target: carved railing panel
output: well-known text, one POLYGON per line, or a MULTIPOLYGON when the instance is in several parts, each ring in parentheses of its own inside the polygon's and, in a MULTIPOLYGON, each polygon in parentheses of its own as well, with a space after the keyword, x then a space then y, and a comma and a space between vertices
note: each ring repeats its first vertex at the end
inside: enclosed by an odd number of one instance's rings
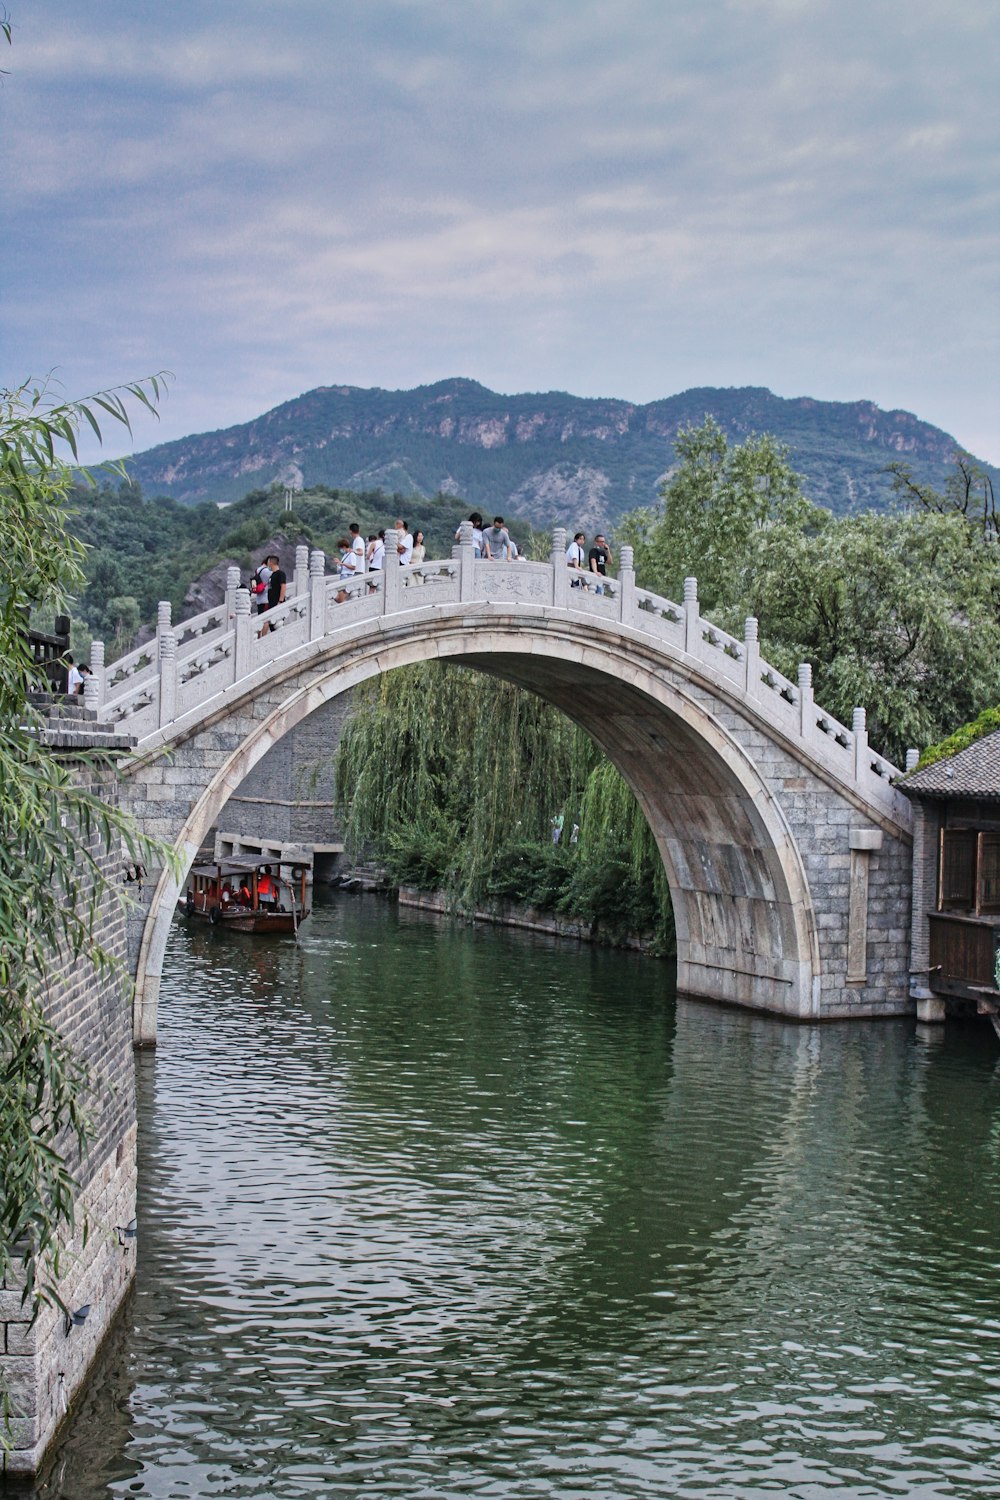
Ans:
POLYGON ((211 637, 223 634, 232 627, 224 603, 178 624, 174 627, 177 640, 178 654, 194 642, 204 646, 211 637))
POLYGON ((683 650, 685 613, 682 606, 638 587, 635 592, 635 628, 656 636, 683 650))
POLYGON ((331 634, 359 620, 376 617, 383 612, 385 580, 383 570, 377 570, 349 579, 333 579, 328 582, 325 591, 325 634, 331 634))
POLYGON ((532 604, 551 604, 553 595, 552 570, 550 563, 508 563, 486 561, 475 564, 474 583, 474 597, 478 600, 504 603, 514 600, 532 604))
POLYGON ((309 595, 300 595, 268 611, 262 616, 254 617, 254 639, 251 654, 251 671, 293 651, 309 639, 309 595))
POLYGON ((105 694, 109 698, 120 696, 126 689, 126 685, 133 686, 146 679, 157 674, 157 643, 154 639, 110 664, 106 670, 107 689, 105 694))
POLYGON ((195 709, 227 688, 234 680, 235 633, 230 633, 177 663, 177 717, 181 716, 195 709))

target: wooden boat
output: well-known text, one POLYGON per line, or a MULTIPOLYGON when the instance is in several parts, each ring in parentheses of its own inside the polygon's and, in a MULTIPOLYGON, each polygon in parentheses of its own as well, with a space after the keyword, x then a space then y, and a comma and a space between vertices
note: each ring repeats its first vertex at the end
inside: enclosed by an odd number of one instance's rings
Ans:
POLYGON ((184 909, 189 917, 207 921, 223 929, 254 934, 279 934, 296 932, 299 925, 309 914, 306 898, 306 868, 294 866, 289 880, 274 874, 278 867, 277 862, 267 857, 234 856, 222 860, 193 866, 189 874, 184 909))

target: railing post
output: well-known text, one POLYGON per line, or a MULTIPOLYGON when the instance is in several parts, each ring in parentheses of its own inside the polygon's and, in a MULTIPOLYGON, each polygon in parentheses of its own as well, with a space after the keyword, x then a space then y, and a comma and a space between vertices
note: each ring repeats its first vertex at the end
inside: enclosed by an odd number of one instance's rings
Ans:
POLYGON ((85 676, 83 680, 83 701, 86 709, 97 714, 100 708, 100 685, 95 675, 91 671, 91 675, 85 676))
POLYGON ((755 697, 759 694, 760 676, 760 652, 758 634, 758 621, 756 617, 747 617, 745 621, 744 638, 744 658, 745 678, 744 687, 747 697, 755 697))
POLYGON ((566 529, 561 527, 553 528, 550 560, 553 571, 553 607, 564 609, 569 605, 569 571, 566 560, 566 529))
POLYGON ((225 608, 227 626, 234 619, 236 594, 240 587, 241 580, 239 567, 233 566, 227 569, 225 600, 225 608))
POLYGON ((91 657, 90 662, 92 678, 96 686, 96 700, 94 706, 100 710, 106 700, 106 677, 105 646, 103 641, 97 640, 91 642, 91 657))
POLYGON ((310 553, 307 545, 296 546, 294 568, 291 585, 288 597, 296 597, 307 592, 309 587, 310 569, 310 553))
POLYGON ((400 609, 402 592, 398 548, 398 533, 390 526, 386 531, 385 548, 383 563, 383 586, 381 598, 381 611, 383 615, 395 613, 400 609))
POLYGON ((908 774, 915 770, 919 762, 920 756, 920 751, 914 748, 907 748, 905 758, 905 772, 908 774))
POLYGON ((800 710, 800 733, 805 736, 809 730, 813 728, 815 715, 812 679, 812 668, 810 663, 800 663, 798 669, 799 704, 800 710))
POLYGON ((701 655, 701 644, 700 617, 697 578, 689 577, 684 579, 684 632, 685 650, 689 655, 696 656, 701 655))
POLYGON ((862 769, 866 766, 868 750, 868 739, 866 723, 866 709, 859 707, 854 707, 852 718, 852 727, 854 742, 854 771, 855 779, 859 779, 862 769))
POLYGON ((161 655, 161 640, 164 633, 171 631, 171 605, 169 601, 159 601, 157 608, 157 631, 156 635, 157 645, 156 652, 158 660, 161 655))
POLYGON ((234 607, 235 638, 234 655, 234 682, 238 682, 250 673, 251 668, 254 637, 254 618, 251 612, 251 601, 249 591, 240 589, 236 595, 234 607))
POLYGON ((633 548, 629 545, 623 545, 620 552, 618 579, 619 589, 619 620, 626 625, 635 625, 636 611, 634 556, 633 548))
POLYGON ((324 552, 314 549, 308 556, 308 567, 310 623, 310 639, 315 640, 323 636, 326 629, 326 583, 325 572, 326 560, 324 552))
POLYGON ((158 725, 162 727, 172 722, 176 715, 177 679, 177 645, 175 633, 172 629, 165 629, 159 636, 159 714, 158 725))
POLYGON ((460 602, 472 602, 475 598, 475 562, 472 522, 464 521, 460 525, 457 552, 459 564, 460 602))

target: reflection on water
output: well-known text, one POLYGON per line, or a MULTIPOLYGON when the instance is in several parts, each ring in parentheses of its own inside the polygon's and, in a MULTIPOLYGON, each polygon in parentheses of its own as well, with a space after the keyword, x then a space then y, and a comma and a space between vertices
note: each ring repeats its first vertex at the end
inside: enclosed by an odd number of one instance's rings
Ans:
POLYGON ((154 1496, 579 1497, 964 1497, 1000 1494, 1000 1091, 995 1044, 985 1028, 927 1047, 902 1022, 806 1029, 668 997, 664 965, 515 934, 448 926, 369 898, 342 898, 319 909, 294 946, 176 928, 164 988, 159 1052, 141 1057, 140 1276, 136 1294, 38 1497, 154 1496))

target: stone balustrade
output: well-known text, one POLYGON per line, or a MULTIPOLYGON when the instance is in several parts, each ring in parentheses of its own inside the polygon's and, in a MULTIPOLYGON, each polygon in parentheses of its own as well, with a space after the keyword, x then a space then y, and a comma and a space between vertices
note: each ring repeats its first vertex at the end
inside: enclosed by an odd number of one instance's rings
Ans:
POLYGON ((184 720, 272 663, 276 666, 308 646, 363 623, 441 608, 470 612, 523 611, 526 626, 539 611, 558 611, 590 620, 597 631, 607 630, 660 648, 672 661, 681 661, 766 719, 769 725, 800 745, 801 752, 840 781, 856 783, 877 802, 886 801, 898 769, 869 749, 864 708, 856 708, 850 729, 825 712, 813 700, 811 666, 803 662, 794 683, 760 657, 757 620, 748 618, 742 639, 735 638, 700 614, 696 579, 685 579, 683 602, 677 603, 636 586, 632 548, 622 546, 618 578, 603 578, 565 566, 566 532, 556 528, 549 561, 508 563, 474 558, 470 525, 464 522, 450 558, 402 567, 389 560, 387 569, 343 578, 328 573, 324 553, 299 547, 288 599, 264 616, 252 612, 250 594, 240 586, 238 569, 228 570, 225 602, 173 627, 169 603, 159 605, 156 638, 106 668, 100 641, 91 648, 96 670, 88 685, 88 705, 140 744, 154 734, 164 735, 175 721, 184 720))

